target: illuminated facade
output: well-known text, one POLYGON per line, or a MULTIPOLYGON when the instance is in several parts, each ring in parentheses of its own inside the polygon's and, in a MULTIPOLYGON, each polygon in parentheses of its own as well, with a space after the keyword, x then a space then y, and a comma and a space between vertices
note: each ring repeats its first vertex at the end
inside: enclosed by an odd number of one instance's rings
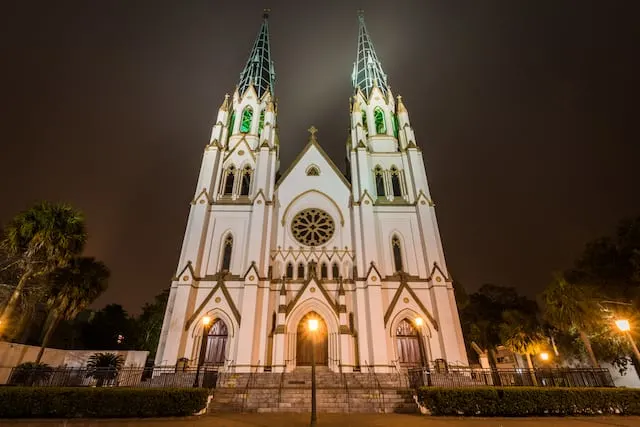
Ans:
POLYGON ((346 178, 318 144, 313 126, 307 145, 277 181, 280 147, 277 134, 277 108, 274 98, 275 70, 270 56, 268 18, 266 14, 235 93, 222 102, 204 156, 191 208, 179 263, 171 290, 155 364, 171 365, 182 359, 240 372, 289 371, 310 362, 311 347, 304 325, 310 316, 319 319, 316 361, 336 371, 369 369, 387 373, 413 365, 429 364, 439 359, 452 364, 468 364, 451 280, 448 274, 421 151, 418 146, 402 99, 392 94, 361 15, 359 19, 358 52, 352 75, 351 130, 346 146, 350 179, 346 178))

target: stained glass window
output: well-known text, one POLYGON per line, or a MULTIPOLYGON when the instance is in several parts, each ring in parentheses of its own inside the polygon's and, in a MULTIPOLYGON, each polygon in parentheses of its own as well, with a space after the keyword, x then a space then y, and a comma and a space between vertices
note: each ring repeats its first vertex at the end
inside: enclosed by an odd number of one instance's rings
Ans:
POLYGON ((300 279, 304 279, 305 275, 305 268, 303 263, 301 263, 298 265, 297 278, 300 279))
POLYGON ((292 263, 288 263, 286 269, 286 277, 290 279, 293 278, 293 265, 292 263))
POLYGON ((240 128, 240 132, 243 133, 247 133, 251 131, 251 126, 253 115, 253 111, 251 107, 247 106, 243 111, 242 115, 242 119, 240 128))
POLYGON ((397 115, 395 114, 393 114, 392 119, 393 130, 395 138, 398 138, 399 129, 399 125, 397 115))
POLYGON ((339 273, 339 268, 337 263, 334 263, 332 267, 332 278, 334 279, 338 279, 340 274, 339 273))
POLYGON ((382 109, 380 107, 376 107, 374 111, 374 117, 376 129, 376 133, 379 134, 386 134, 386 125, 384 117, 384 113, 382 109))
POLYGON ((235 118, 236 116, 235 111, 232 111, 229 123, 229 135, 231 135, 234 131, 235 118))
POLYGON ((258 134, 261 134, 262 131, 264 127, 264 125, 265 113, 263 109, 260 114, 259 123, 258 134))
POLYGON ((321 266, 321 278, 323 279, 327 279, 328 277, 328 268, 326 263, 322 263, 321 266))

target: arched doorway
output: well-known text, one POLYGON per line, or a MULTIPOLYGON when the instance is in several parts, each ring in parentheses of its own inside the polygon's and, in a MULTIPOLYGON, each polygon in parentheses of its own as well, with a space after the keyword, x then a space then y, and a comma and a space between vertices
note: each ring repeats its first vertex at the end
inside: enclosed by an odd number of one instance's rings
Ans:
POLYGON ((400 364, 404 366, 423 366, 425 361, 423 346, 418 332, 412 323, 412 322, 407 319, 403 319, 398 325, 396 329, 396 342, 398 359, 400 364))
POLYGON ((312 363, 312 338, 311 333, 308 329, 308 319, 313 318, 318 319, 318 330, 314 332, 315 336, 315 359, 316 365, 328 365, 328 337, 326 324, 322 318, 316 312, 308 312, 299 323, 297 328, 296 343, 296 366, 310 366, 312 363))
POLYGON ((223 365, 225 361, 226 347, 228 335, 228 328, 222 319, 217 319, 210 328, 206 338, 206 349, 203 363, 210 365, 223 365))

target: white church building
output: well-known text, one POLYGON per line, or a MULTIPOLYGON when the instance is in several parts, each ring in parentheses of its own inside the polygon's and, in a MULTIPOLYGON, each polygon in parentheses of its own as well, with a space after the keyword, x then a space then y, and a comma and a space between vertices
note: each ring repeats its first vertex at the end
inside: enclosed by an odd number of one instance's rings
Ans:
POLYGON ((313 125, 307 144, 287 170, 279 174, 278 110, 274 96, 275 70, 270 54, 268 18, 266 14, 233 96, 225 96, 205 149, 197 185, 194 193, 176 275, 172 282, 155 365, 172 365, 181 360, 193 365, 219 366, 237 372, 288 372, 310 363, 314 354, 316 363, 341 372, 364 370, 381 372, 436 363, 468 364, 451 278, 448 272, 421 150, 410 123, 409 114, 400 96, 394 98, 360 14, 357 55, 352 74, 353 88, 350 112, 351 129, 346 145, 348 170, 344 175, 320 146, 313 125), (307 331, 308 318, 317 318, 320 326, 316 332, 307 331))

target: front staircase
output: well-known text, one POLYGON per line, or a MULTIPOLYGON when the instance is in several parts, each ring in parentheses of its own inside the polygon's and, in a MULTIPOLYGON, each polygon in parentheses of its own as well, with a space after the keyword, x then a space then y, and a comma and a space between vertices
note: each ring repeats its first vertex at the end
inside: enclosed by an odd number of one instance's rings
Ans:
MULTIPOLYGON (((230 373, 220 374, 217 387, 214 391, 214 398, 209 407, 209 412, 311 412, 311 370, 307 368, 299 368, 289 373, 230 373)), ((413 391, 408 386, 406 377, 398 374, 350 373, 335 373, 324 367, 316 369, 317 412, 332 413, 387 413, 398 412, 409 413, 416 412, 417 408, 413 398, 413 391)))

